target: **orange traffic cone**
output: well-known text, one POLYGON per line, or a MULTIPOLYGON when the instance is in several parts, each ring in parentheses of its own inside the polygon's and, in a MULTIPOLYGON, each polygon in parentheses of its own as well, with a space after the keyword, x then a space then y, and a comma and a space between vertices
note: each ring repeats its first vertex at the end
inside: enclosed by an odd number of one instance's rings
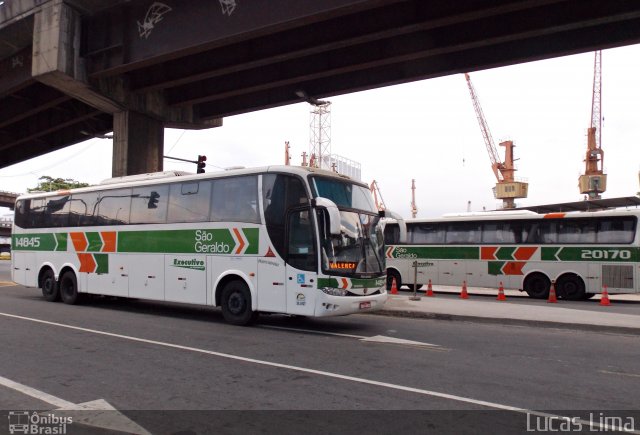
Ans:
POLYGON ((392 282, 391 289, 390 293, 394 295, 398 294, 397 285, 396 286, 396 281, 395 277, 392 277, 392 282))
POLYGON ((497 300, 500 301, 506 301, 506 297, 504 293, 503 283, 501 281, 499 286, 497 300))
POLYGON ((555 286, 555 281, 552 281, 549 293, 549 297, 547 301, 549 303, 557 303, 557 298, 555 286))
POLYGON ((462 289, 460 294, 460 298, 463 299, 468 299, 469 297, 468 295, 466 281, 463 281, 463 284, 462 289))
POLYGON ((604 285, 603 290, 600 301, 599 305, 605 306, 609 306, 611 305, 606 285, 604 285))
POLYGON ((427 290, 425 296, 430 297, 434 297, 435 295, 432 288, 432 284, 431 279, 429 279, 428 284, 427 290))

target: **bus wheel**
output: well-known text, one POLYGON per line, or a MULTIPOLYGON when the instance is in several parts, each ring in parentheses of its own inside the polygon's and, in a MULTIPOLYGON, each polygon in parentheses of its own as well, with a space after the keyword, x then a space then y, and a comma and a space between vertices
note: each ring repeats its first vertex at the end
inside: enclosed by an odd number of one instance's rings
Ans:
POLYGON ((43 273, 40 282, 43 296, 46 301, 53 302, 60 300, 60 294, 58 284, 55 279, 55 275, 51 269, 46 269, 43 273))
POLYGON ((563 298, 567 300, 583 300, 585 295, 585 286, 583 281, 578 275, 574 274, 565 274, 558 278, 557 282, 557 286, 558 296, 563 298))
POLYGON ((248 325, 257 320, 258 313, 251 310, 251 296, 247 286, 243 281, 235 280, 226 284, 222 291, 222 313, 225 320, 229 323, 236 325, 248 325))
POLYGON ((75 273, 71 271, 66 271, 60 279, 60 295, 63 302, 67 304, 73 305, 78 302, 79 295, 77 289, 77 282, 76 278, 75 273))
POLYGON ((391 291, 392 283, 392 282, 395 277, 396 285, 397 289, 399 290, 402 284, 400 275, 394 270, 388 270, 387 273, 387 291, 391 291))
POLYGON ((532 298, 537 299, 544 299, 548 298, 549 294, 550 286, 550 281, 547 276, 541 273, 533 273, 527 277, 524 283, 524 289, 528 295, 532 298))

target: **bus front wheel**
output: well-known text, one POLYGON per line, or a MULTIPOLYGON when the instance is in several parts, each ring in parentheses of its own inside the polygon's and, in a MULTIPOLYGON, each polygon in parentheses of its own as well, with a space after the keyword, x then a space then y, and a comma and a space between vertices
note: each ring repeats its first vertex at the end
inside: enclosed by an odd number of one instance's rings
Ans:
POLYGON ((73 305, 78 302, 79 296, 77 286, 77 280, 74 272, 68 271, 61 276, 59 288, 60 294, 62 301, 66 304, 73 305))
POLYGON ((58 301, 60 298, 60 294, 58 284, 55 279, 54 272, 50 269, 46 269, 43 273, 40 281, 40 285, 44 299, 47 301, 52 302, 58 301))
POLYGON ((540 273, 534 273, 527 277, 524 283, 524 289, 527 294, 532 298, 537 299, 544 299, 548 297, 550 288, 550 282, 549 278, 545 275, 540 273))
POLYGON ((571 300, 573 301, 585 299, 585 285, 581 278, 575 274, 565 274, 558 278, 557 283, 557 291, 559 296, 567 300, 571 300))
POLYGON ((251 295, 246 283, 238 280, 234 280, 226 284, 222 291, 222 313, 225 321, 235 325, 248 325, 256 321, 259 313, 252 311, 251 304, 251 295))

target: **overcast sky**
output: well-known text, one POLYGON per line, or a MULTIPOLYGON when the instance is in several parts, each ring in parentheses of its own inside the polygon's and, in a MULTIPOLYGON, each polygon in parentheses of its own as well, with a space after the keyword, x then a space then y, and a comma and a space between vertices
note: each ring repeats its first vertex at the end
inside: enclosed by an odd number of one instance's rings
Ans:
MULTIPOLYGON (((406 217, 410 216, 411 178, 416 180, 418 217, 431 217, 453 212, 465 212, 469 200, 473 211, 497 208, 501 202, 493 198, 491 189, 496 183, 463 74, 450 76, 329 98, 331 102, 331 152, 361 162, 364 182, 377 181, 387 207, 406 217)), ((519 177, 529 182, 529 197, 518 201, 518 206, 582 200, 577 185, 578 177, 583 170, 586 147, 586 132, 590 119, 594 53, 578 55, 470 73, 496 145, 507 138, 514 141, 519 177)), ((278 108, 225 118, 223 127, 203 131, 165 130, 165 155, 193 159, 199 154, 207 155, 207 173, 238 165, 249 167, 284 163, 284 141, 291 142, 292 164, 300 164, 302 152, 310 148, 310 105, 301 103, 278 108)), ((602 96, 604 168, 608 176, 606 198, 635 195, 640 189, 637 178, 640 165, 640 45, 602 51, 602 96)), ((0 190, 23 192, 36 185, 39 177, 45 175, 95 183, 111 176, 112 140, 94 139, 0 170, 0 190)), ((195 172, 195 165, 165 159, 164 168, 195 172)))

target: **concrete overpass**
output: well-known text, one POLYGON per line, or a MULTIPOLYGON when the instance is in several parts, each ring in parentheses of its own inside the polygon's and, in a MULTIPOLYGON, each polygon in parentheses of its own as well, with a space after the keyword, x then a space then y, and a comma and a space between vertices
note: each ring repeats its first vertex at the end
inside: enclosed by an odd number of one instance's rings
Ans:
POLYGON ((14 208, 16 199, 18 196, 18 194, 9 192, 1 191, 0 192, 0 207, 6 207, 11 209, 12 211, 14 208))
POLYGON ((266 2, 238 0, 5 0, 0 9, 0 168, 114 130, 113 176, 161 170, 164 126, 197 129, 221 126, 223 117, 302 101, 301 95, 320 98, 399 83, 630 44, 640 42, 640 1, 634 0, 270 0, 266 2))

